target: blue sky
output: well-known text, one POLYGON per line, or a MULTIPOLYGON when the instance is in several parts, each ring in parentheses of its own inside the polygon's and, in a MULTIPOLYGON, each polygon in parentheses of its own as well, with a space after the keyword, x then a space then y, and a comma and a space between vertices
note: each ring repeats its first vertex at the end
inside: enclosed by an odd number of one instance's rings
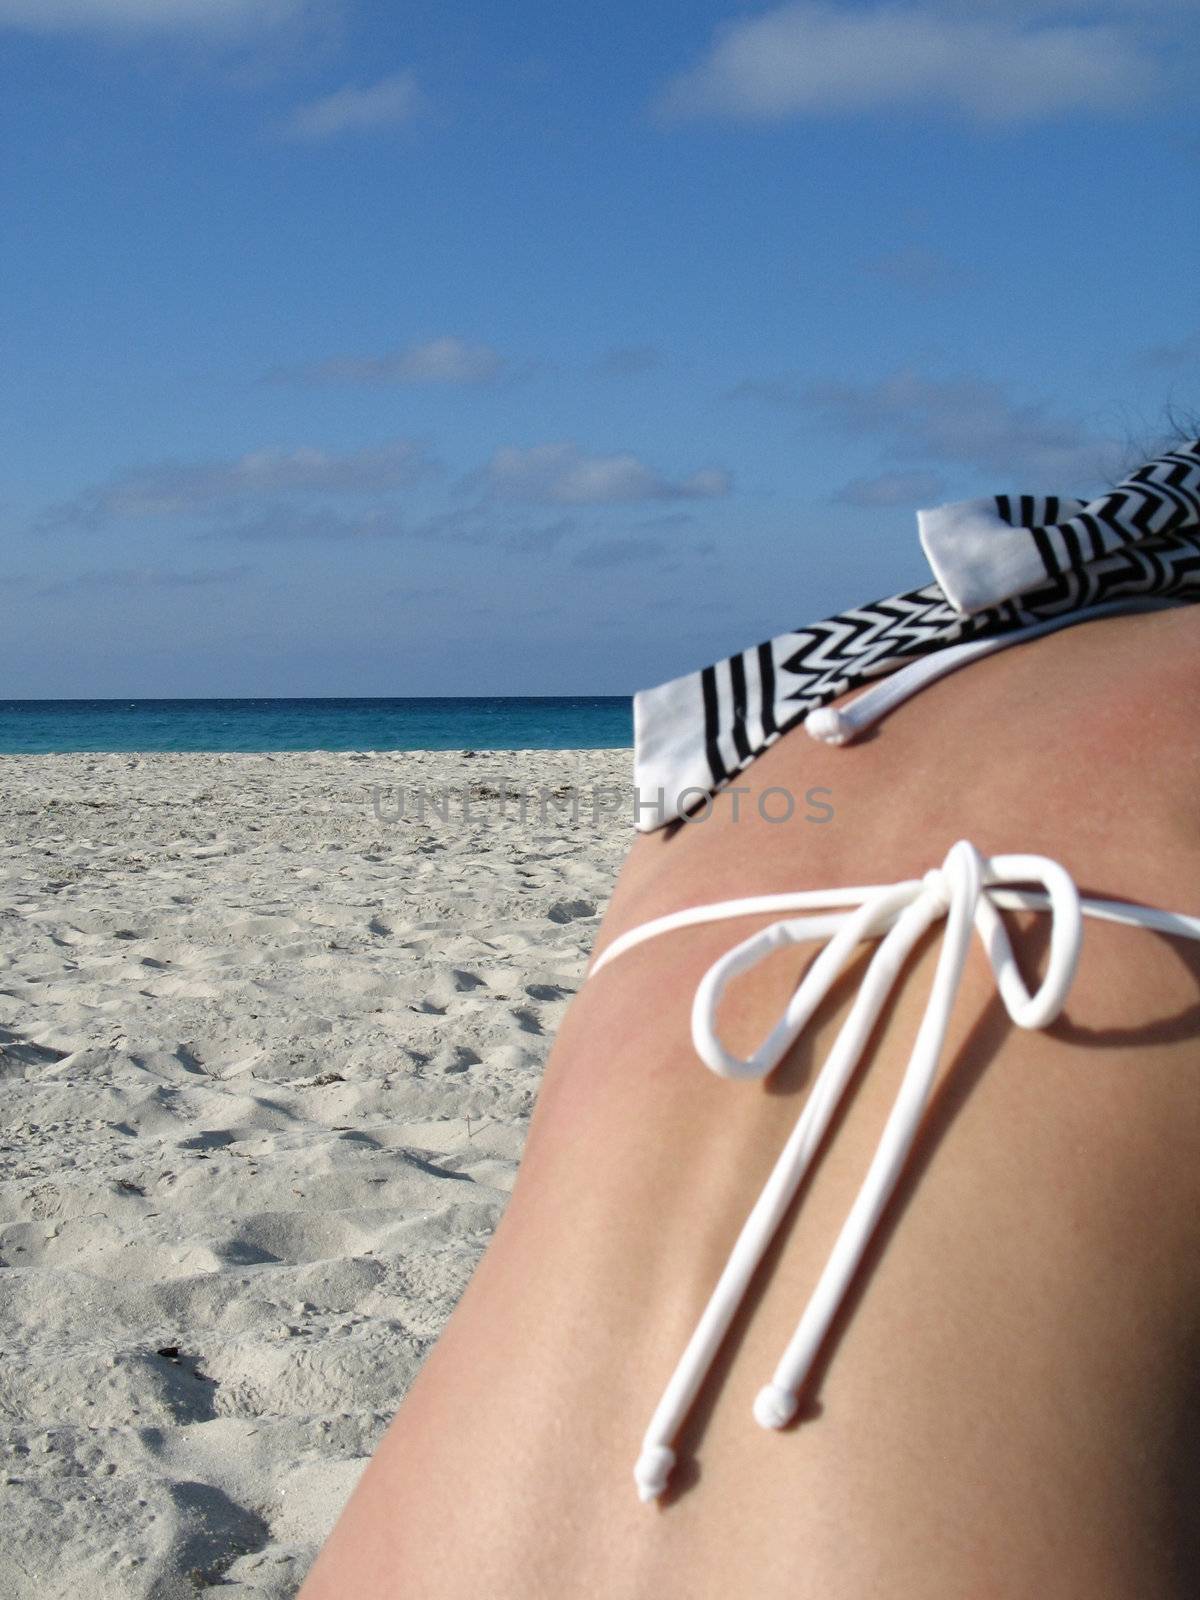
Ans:
POLYGON ((0 643, 2 696, 628 693, 835 610, 927 580, 913 516, 917 507, 999 491, 1089 493, 1137 462, 1163 433, 1165 406, 1200 411, 1200 12, 1192 0, 974 0, 756 5, 699 0, 589 6, 526 0, 0 0, 0 279, 7 400, 0 446, 9 615, 0 643))

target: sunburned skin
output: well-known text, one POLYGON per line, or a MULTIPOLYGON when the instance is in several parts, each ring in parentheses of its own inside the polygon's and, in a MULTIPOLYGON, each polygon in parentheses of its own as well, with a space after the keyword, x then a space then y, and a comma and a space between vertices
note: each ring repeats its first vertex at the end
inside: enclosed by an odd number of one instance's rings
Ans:
MULTIPOLYGON (((978 941, 972 945, 932 1104, 910 1162, 788 1429, 768 1433, 751 1416, 866 1172, 923 1012, 944 924, 935 924, 914 955, 808 1182, 766 1261, 676 1446, 680 1463, 662 1501, 641 1505, 631 1476, 644 1428, 853 997, 868 947, 767 1083, 718 1080, 693 1055, 689 1016, 694 987, 716 956, 772 918, 761 915, 669 933, 619 957, 580 989, 551 1052, 520 1175, 495 1239, 302 1589, 302 1600, 561 1600, 565 1597, 797 1600, 1168 1600, 1200 1593, 1200 945, 1087 919, 1079 968, 1063 1018, 1041 1033, 1011 1025, 978 941)), ((680 907, 740 896, 917 878, 962 837, 985 853, 1039 853, 1062 863, 1084 894, 1200 914, 1200 746, 1193 712, 1200 675, 1200 608, 1086 622, 989 657, 928 687, 857 745, 829 749, 795 729, 741 775, 747 795, 718 794, 707 820, 636 837, 596 943, 598 953, 625 929, 680 907), (790 824, 763 821, 756 798, 776 786, 798 798, 790 824), (822 787, 833 816, 805 823, 805 792, 822 787)), ((731 986, 718 1019, 728 1046, 745 1055, 777 1019, 814 949, 780 952, 731 986)), ((1029 911, 1004 915, 1030 989, 1043 969, 1049 920, 1029 911)))

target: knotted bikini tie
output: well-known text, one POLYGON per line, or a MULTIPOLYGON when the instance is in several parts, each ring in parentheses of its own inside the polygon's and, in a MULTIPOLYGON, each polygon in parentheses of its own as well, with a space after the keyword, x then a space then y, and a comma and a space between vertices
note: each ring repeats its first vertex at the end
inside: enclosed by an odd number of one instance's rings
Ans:
POLYGON ((798 892, 734 900, 673 913, 631 930, 608 946, 592 967, 591 976, 624 951, 669 930, 738 915, 804 909, 818 914, 785 917, 734 946, 708 969, 695 992, 691 1021, 694 1046, 705 1065, 726 1079, 763 1079, 781 1063, 865 938, 881 940, 797 1123, 730 1254, 718 1283, 650 1421, 634 1473, 640 1499, 651 1502, 664 1492, 676 1459, 672 1443, 692 1406, 757 1268, 816 1155, 878 1018, 913 948, 931 925, 945 917, 946 928, 927 1003, 903 1079, 866 1176, 788 1347, 754 1405, 755 1418, 765 1428, 783 1428, 798 1410, 798 1396, 901 1175, 931 1093, 972 935, 977 930, 1010 1018, 1021 1029, 1044 1029, 1061 1014, 1078 964, 1083 914, 1200 940, 1200 919, 1119 902, 1081 898, 1067 870, 1049 858, 1027 854, 984 856, 962 839, 949 850, 940 868, 893 885, 798 892), (749 1057, 741 1059, 728 1050, 716 1033, 715 1014, 728 983, 780 948, 822 939, 827 941, 769 1034, 749 1057), (999 912, 1001 908, 1048 910, 1053 918, 1046 976, 1033 996, 1026 988, 999 912), (1042 885, 1042 893, 1014 887, 1030 881, 1042 885))

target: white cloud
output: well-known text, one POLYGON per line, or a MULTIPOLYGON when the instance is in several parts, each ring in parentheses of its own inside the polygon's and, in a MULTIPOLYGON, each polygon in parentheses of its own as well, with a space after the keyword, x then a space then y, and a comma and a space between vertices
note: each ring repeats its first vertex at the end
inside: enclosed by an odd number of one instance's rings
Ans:
POLYGON ((835 500, 859 507, 873 509, 901 505, 917 507, 929 506, 939 502, 944 496, 944 487, 941 479, 933 473, 915 471, 886 473, 874 477, 853 479, 842 487, 834 496, 835 500))
POLYGON ((115 568, 86 571, 41 587, 38 591, 39 598, 76 593, 99 593, 108 592, 133 593, 150 590, 189 589, 222 585, 240 581, 255 571, 251 566, 241 565, 218 569, 195 569, 185 572, 156 568, 115 568))
POLYGON ((725 392, 723 398, 730 400, 738 400, 746 398, 760 400, 775 406, 801 406, 806 403, 805 396, 796 379, 787 376, 776 378, 750 379, 743 380, 725 392))
POLYGON ((597 457, 583 455, 573 443, 562 442, 521 449, 509 447, 497 450, 482 476, 495 497, 548 503, 597 504, 630 501, 720 497, 729 492, 731 481, 728 472, 714 468, 703 469, 676 483, 664 478, 630 452, 597 457))
POLYGON ((508 535, 504 542, 507 548, 516 553, 533 554, 547 553, 558 547, 564 538, 576 531, 576 523, 573 518, 565 517, 539 528, 523 528, 508 535))
POLYGON ((365 357, 340 356, 297 368, 282 368, 268 374, 268 381, 311 385, 341 383, 375 386, 411 384, 472 384, 488 382, 499 376, 507 363, 493 347, 481 342, 472 342, 453 336, 444 336, 377 356, 365 357))
POLYGON ((1135 365, 1152 370, 1162 370, 1180 367, 1185 368, 1200 367, 1200 332, 1195 332, 1176 342, 1160 344, 1142 351, 1135 359, 1135 365))
POLYGON ((1023 491, 1072 493, 1104 480, 1116 446, 1089 433, 1080 423, 1052 416, 1044 403, 1013 403, 999 385, 977 378, 930 380, 910 371, 902 371, 875 384, 821 383, 796 393, 800 403, 823 412, 832 424, 853 437, 881 439, 891 456, 965 466, 998 478, 997 485, 1023 491))
POLYGON ((357 516, 348 516, 326 506, 315 510, 283 504, 269 506, 260 514, 249 519, 220 526, 201 535, 202 539, 229 540, 246 543, 355 542, 402 537, 408 531, 392 507, 374 508, 357 516))
POLYGON ((241 520, 223 521, 197 535, 200 541, 234 541, 244 543, 295 543, 299 542, 350 543, 402 539, 409 543, 432 542, 443 548, 452 544, 479 545, 492 541, 493 532, 480 507, 458 508, 409 522, 393 504, 382 504, 348 512, 329 505, 312 507, 290 503, 274 503, 251 515, 243 515, 241 520))
POLYGON ((927 0, 912 4, 860 7, 834 6, 819 0, 802 0, 723 25, 704 59, 669 83, 658 104, 664 116, 717 116, 768 121, 797 116, 866 112, 880 109, 948 107, 988 123, 1027 121, 1076 109, 1118 113, 1145 97, 1156 81, 1157 66, 1130 26, 1115 22, 1046 21, 1043 7, 1027 18, 927 0))
POLYGON ((412 70, 404 70, 365 87, 346 86, 294 110, 283 129, 285 136, 296 140, 317 141, 344 133, 390 127, 410 121, 423 108, 424 98, 412 70))
POLYGON ((596 541, 580 550, 573 560, 572 565, 583 570, 598 570, 659 559, 668 553, 668 547, 660 538, 631 536, 618 536, 596 541))
POLYGON ((166 34, 171 33, 238 34, 263 31, 298 19, 311 8, 308 0, 0 0, 0 27, 40 33, 95 33, 166 34))
POLYGON ((263 449, 231 460, 202 463, 168 462, 132 470, 109 482, 87 488, 72 500, 50 508, 35 526, 42 532, 71 527, 94 527, 114 517, 137 518, 202 512, 253 501, 281 493, 364 494, 402 488, 424 479, 437 469, 420 443, 399 438, 379 446, 341 454, 306 447, 290 451, 263 449))
POLYGON ((1075 22, 1085 17, 1089 20, 1111 17, 1129 22, 1135 19, 1164 20, 1194 14, 1194 0, 926 0, 929 9, 936 14, 949 16, 998 15, 1042 23, 1061 15, 1069 15, 1075 22))

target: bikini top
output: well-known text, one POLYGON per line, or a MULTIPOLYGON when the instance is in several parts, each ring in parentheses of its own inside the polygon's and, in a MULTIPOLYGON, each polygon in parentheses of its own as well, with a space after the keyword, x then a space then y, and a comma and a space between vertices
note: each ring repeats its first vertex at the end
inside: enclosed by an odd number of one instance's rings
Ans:
MULTIPOLYGON (((802 1388, 906 1164, 933 1088, 973 929, 978 932, 1010 1018, 1022 1029, 1045 1028, 1062 1013, 1078 962, 1085 916, 1200 940, 1200 917, 1081 896, 1066 869, 1048 858, 1023 853, 986 858, 962 839, 923 877, 893 884, 757 896, 684 909, 634 928, 613 941, 592 964, 588 979, 632 948, 670 931, 727 918, 772 912, 788 914, 735 945, 708 968, 694 995, 691 1024, 695 1052, 710 1070, 731 1079, 764 1079, 784 1058, 865 939, 879 940, 846 1019, 807 1097, 803 1110, 743 1228, 645 1433, 633 1474, 640 1499, 652 1503, 665 1491, 677 1457, 673 1446, 747 1289, 812 1163, 908 956, 928 928, 945 916, 946 929, 925 1011, 898 1092, 868 1170, 787 1349, 753 1407, 762 1427, 780 1429, 795 1416, 802 1388), (767 1037, 746 1060, 733 1056, 716 1034, 715 1015, 727 983, 780 947, 819 939, 827 941, 767 1037), (1006 907, 1049 911, 1053 920, 1046 976, 1034 996, 1027 992, 999 912, 1006 907)), ((1016 517, 1011 500, 975 501, 919 515, 921 539, 939 580, 926 588, 844 614, 635 697, 635 777, 643 799, 650 783, 663 790, 663 821, 687 812, 689 790, 702 797, 721 787, 783 733, 801 721, 813 737, 844 744, 927 683, 979 655, 1093 616, 1200 600, 1200 445, 1200 440, 1148 463, 1104 499, 1084 505, 1023 497, 1016 517), (826 703, 858 682, 885 678, 836 711, 826 703)))
POLYGON ((918 513, 918 533, 935 580, 922 588, 866 604, 768 640, 704 668, 634 695, 634 776, 638 829, 648 832, 686 814, 728 783, 783 734, 802 723, 814 738, 843 743, 920 686, 980 655, 1095 616, 1200 601, 1200 439, 1147 461, 1107 494, 1087 502, 1053 496, 1003 495, 954 503, 918 513), (859 697, 855 711, 824 709, 849 689, 902 671, 910 673, 889 692, 859 697))

